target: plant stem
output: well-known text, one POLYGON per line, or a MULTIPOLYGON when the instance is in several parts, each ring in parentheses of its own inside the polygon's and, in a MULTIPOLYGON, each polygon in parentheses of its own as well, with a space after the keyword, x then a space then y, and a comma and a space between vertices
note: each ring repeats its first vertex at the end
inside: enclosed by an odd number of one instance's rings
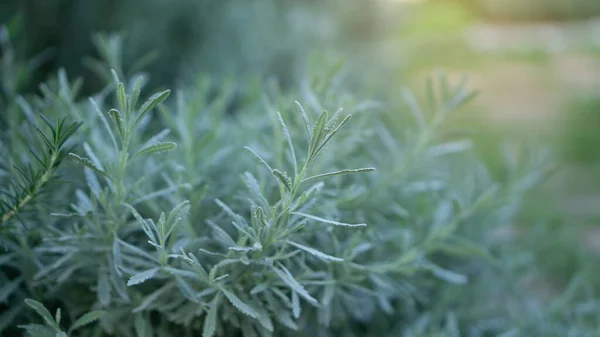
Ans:
POLYGON ((7 223, 11 219, 32 200, 37 192, 49 181, 52 176, 54 172, 53 168, 55 165, 58 158, 58 152, 55 151, 52 155, 49 163, 46 167, 46 171, 43 173, 38 181, 36 181, 29 193, 28 193, 5 214, 1 217, 0 225, 7 223))

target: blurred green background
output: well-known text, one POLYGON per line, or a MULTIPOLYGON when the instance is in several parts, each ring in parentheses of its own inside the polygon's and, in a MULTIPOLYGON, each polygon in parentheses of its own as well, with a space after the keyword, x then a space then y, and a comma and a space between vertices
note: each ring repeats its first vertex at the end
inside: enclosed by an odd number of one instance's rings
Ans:
MULTIPOLYGON (((277 80, 284 88, 297 85, 314 54, 343 60, 349 70, 348 84, 366 97, 400 101, 401 87, 422 88, 426 75, 441 69, 454 83, 467 74, 472 87, 482 92, 455 123, 469 129, 480 153, 499 177, 507 174, 501 164, 502 146, 536 146, 550 150, 554 154, 553 172, 542 185, 532 192, 514 226, 513 242, 533 260, 534 288, 548 288, 550 294, 560 294, 575 275, 582 275, 593 284, 600 284, 600 237, 600 49, 600 0, 333 0, 329 1, 257 0, 172 0, 85 0, 5 0, 0 3, 0 23, 4 23, 18 60, 27 60, 23 67, 36 68, 29 77, 22 79, 16 92, 35 90, 39 82, 63 66, 72 77, 85 76, 84 91, 90 93, 101 88, 89 59, 96 56, 94 33, 121 33, 125 43, 123 70, 143 66, 151 75, 151 87, 175 86, 193 81, 201 74, 212 75, 217 86, 220 79, 235 77, 241 83, 250 78, 277 80), (135 64, 143 55, 145 62, 135 64)), ((239 86, 239 96, 244 97, 244 86, 239 86)))

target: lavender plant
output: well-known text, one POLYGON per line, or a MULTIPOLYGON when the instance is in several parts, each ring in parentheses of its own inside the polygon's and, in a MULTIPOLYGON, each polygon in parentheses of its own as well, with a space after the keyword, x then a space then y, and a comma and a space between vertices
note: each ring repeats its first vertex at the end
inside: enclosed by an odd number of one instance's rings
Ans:
POLYGON ((70 83, 65 72, 40 87, 41 96, 17 96, 2 107, 27 117, 3 129, 4 159, 0 179, 2 185, 0 282, 0 333, 9 336, 315 336, 482 336, 491 334, 524 335, 530 330, 507 330, 506 325, 481 328, 482 319, 452 307, 455 295, 475 287, 482 265, 495 262, 485 233, 511 220, 525 191, 539 178, 537 163, 517 169, 509 181, 498 184, 471 150, 473 144, 444 128, 444 121, 474 96, 463 83, 452 87, 444 76, 433 77, 426 86, 427 97, 421 99, 406 89, 402 105, 358 101, 344 89, 338 72, 315 69, 296 90, 282 91, 269 83, 241 83, 257 94, 229 114, 234 85, 223 85, 215 96, 209 80, 204 77, 188 88, 145 93, 147 75, 113 68, 121 50, 105 42, 96 70, 107 80, 105 89, 88 99, 77 97, 78 82, 70 83), (42 130, 37 114, 48 127, 42 130), (30 130, 38 130, 38 142, 30 130))

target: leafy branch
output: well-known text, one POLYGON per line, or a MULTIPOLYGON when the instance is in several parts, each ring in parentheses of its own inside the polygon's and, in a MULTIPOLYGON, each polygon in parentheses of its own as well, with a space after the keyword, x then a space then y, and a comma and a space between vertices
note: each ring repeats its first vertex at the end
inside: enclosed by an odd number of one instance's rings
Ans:
POLYGON ((4 224, 16 216, 31 202, 40 195, 43 189, 50 181, 56 177, 56 170, 65 157, 67 152, 63 148, 65 144, 73 135, 81 125, 83 123, 79 122, 67 124, 66 119, 57 120, 55 124, 42 115, 40 115, 45 124, 49 127, 50 133, 44 133, 41 129, 36 127, 36 131, 43 141, 45 148, 42 155, 37 154, 31 146, 30 153, 36 160, 36 167, 29 166, 25 169, 15 166, 14 168, 20 177, 20 182, 16 184, 13 183, 10 187, 0 190, 7 200, 0 200, 0 225, 4 224))

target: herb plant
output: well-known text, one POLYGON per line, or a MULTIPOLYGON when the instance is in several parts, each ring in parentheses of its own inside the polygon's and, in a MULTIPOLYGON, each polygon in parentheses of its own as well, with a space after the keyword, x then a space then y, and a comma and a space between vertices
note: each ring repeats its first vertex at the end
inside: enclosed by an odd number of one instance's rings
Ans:
MULTIPOLYGON (((283 91, 271 82, 243 83, 251 94, 231 112, 235 86, 221 83, 216 95, 209 79, 201 76, 195 84, 173 91, 145 92, 146 74, 126 72, 118 63, 121 48, 109 43, 99 44, 101 60, 94 61, 96 72, 106 79, 105 88, 88 99, 78 96, 79 81, 70 81, 64 71, 39 88, 41 95, 10 94, 1 103, 10 123, 2 127, 2 150, 0 222, 2 249, 0 256, 0 331, 3 336, 323 336, 484 336, 503 333, 510 336, 529 331, 480 324, 484 319, 451 307, 461 289, 475 289, 482 265, 494 265, 493 242, 485 234, 507 223, 515 213, 525 192, 541 177, 540 162, 516 163, 505 182, 495 182, 471 149, 473 144, 443 123, 474 95, 462 83, 453 87, 442 74, 428 81, 423 99, 405 89, 402 104, 358 101, 341 85, 341 72, 315 68, 296 89, 283 91)), ((13 83, 9 65, 2 68, 3 83, 13 83)))

